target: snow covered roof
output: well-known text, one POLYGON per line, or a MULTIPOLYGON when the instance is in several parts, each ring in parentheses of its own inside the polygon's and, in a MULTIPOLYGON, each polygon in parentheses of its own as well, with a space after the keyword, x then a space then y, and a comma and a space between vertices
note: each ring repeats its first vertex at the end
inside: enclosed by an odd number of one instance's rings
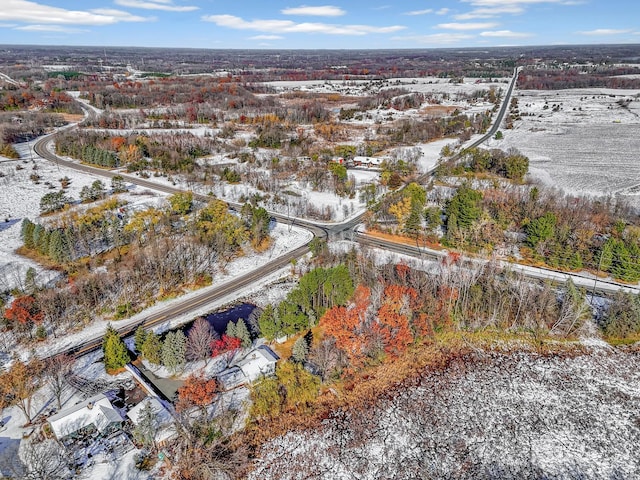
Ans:
POLYGON ((243 359, 236 363, 236 366, 240 368, 249 382, 252 382, 264 375, 271 374, 273 373, 276 363, 279 358, 270 348, 265 345, 262 345, 253 350, 243 359))
POLYGON ((233 366, 222 371, 217 377, 218 382, 220 383, 223 390, 229 390, 245 384, 247 380, 242 370, 238 366, 233 366))
POLYGON ((244 384, 253 382, 263 376, 268 375, 272 375, 275 371, 275 365, 279 358, 267 345, 261 345, 247 354, 244 358, 231 367, 220 373, 217 378, 224 390, 228 390, 244 384))
POLYGON ((52 430, 59 440, 82 429, 93 425, 99 432, 103 432, 107 427, 114 423, 118 423, 122 422, 122 418, 117 410, 114 409, 107 397, 103 394, 98 394, 69 408, 63 410, 53 416, 49 417, 48 421, 52 430))
POLYGON ((359 163, 363 164, 378 165, 383 164, 381 163, 385 160, 383 158, 375 157, 360 156, 356 156, 355 158, 354 156, 353 162, 357 164, 359 163))
POLYGON ((177 433, 173 422, 173 418, 171 414, 163 404, 155 397, 148 396, 135 406, 128 411, 126 415, 136 427, 139 424, 141 412, 146 405, 150 404, 155 414, 159 426, 155 436, 156 442, 160 443, 176 435, 177 433))

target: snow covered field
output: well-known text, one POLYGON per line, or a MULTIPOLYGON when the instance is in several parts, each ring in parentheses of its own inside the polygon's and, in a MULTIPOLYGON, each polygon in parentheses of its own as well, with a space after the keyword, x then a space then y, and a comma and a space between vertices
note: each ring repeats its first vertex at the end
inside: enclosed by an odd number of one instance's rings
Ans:
MULTIPOLYGON (((9 161, 0 156, 0 223, 0 249, 0 289, 9 289, 22 285, 26 270, 32 266, 38 273, 38 282, 43 283, 56 276, 56 272, 46 271, 36 263, 13 253, 22 243, 20 238, 21 222, 25 217, 34 220, 40 215, 39 200, 44 194, 61 189, 59 179, 66 177, 72 180, 66 194, 78 200, 82 186, 90 186, 95 177, 62 167, 42 159, 32 152, 32 142, 15 145, 23 160, 9 161), (37 183, 29 178, 34 174, 41 177, 37 183), (47 181, 56 188, 50 190, 47 181)), ((103 181, 108 188, 110 183, 103 181)))
POLYGON ((376 409, 327 420, 318 432, 292 433, 272 441, 264 447, 250 479, 283 479, 303 478, 334 479, 421 478, 482 479, 496 478, 505 479, 541 478, 566 479, 632 479, 640 476, 640 460, 636 452, 640 441, 640 377, 637 353, 613 352, 607 349, 595 349, 585 355, 543 357, 528 353, 510 355, 479 353, 453 362, 445 371, 427 374, 420 384, 380 403, 376 409))
POLYGON ((640 166, 637 153, 640 149, 640 91, 603 89, 596 88, 555 91, 517 91, 518 104, 522 119, 515 122, 513 130, 503 130, 504 140, 491 140, 487 146, 505 149, 515 147, 530 158, 530 174, 550 185, 558 187, 569 193, 623 196, 634 206, 640 206, 640 166))

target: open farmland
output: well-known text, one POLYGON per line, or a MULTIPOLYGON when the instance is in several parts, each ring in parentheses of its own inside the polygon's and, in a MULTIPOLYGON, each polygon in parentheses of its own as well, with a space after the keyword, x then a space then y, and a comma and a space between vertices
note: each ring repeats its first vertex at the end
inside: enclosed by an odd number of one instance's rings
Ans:
POLYGON ((500 141, 493 140, 489 145, 505 149, 513 146, 529 157, 531 174, 544 182, 569 192, 602 195, 619 195, 625 197, 635 206, 640 206, 640 165, 637 160, 637 153, 640 149, 640 92, 633 90, 587 89, 575 89, 559 91, 520 91, 517 96, 520 119, 515 121, 513 129, 504 131, 504 139, 500 141))

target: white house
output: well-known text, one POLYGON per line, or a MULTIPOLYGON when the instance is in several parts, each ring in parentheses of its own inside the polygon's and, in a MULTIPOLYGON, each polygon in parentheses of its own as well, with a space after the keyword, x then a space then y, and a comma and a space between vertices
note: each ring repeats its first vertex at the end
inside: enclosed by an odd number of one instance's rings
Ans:
POLYGON ((384 158, 376 157, 361 156, 357 156, 353 158, 353 165, 356 167, 379 168, 382 164, 385 159, 384 158))
POLYGON ((103 394, 98 394, 86 400, 66 409, 62 410, 48 419, 51 429, 58 440, 73 435, 84 435, 96 431, 102 434, 110 433, 113 429, 119 427, 123 420, 120 414, 111 404, 108 398, 103 394))
POLYGON ((262 345, 249 352, 246 356, 229 368, 225 370, 218 375, 218 380, 225 391, 247 383, 251 383, 265 376, 269 376, 275 374, 275 367, 279 358, 267 345, 262 345))
POLYGON ((177 432, 175 426, 172 415, 159 400, 158 398, 150 396, 145 398, 139 403, 128 411, 126 415, 136 427, 140 423, 141 419, 140 414, 147 404, 150 404, 158 423, 158 428, 154 438, 157 445, 161 445, 168 440, 176 436, 177 432))

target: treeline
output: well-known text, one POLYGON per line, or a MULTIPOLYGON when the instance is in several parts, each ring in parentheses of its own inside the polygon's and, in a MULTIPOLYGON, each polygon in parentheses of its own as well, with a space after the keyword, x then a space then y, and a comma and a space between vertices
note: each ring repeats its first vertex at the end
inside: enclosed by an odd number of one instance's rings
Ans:
POLYGON ((558 70, 560 69, 546 70, 525 70, 520 73, 518 80, 518 87, 522 89, 541 90, 550 90, 569 89, 599 87, 619 89, 640 89, 640 78, 619 77, 615 75, 623 75, 629 73, 638 74, 639 69, 623 70, 621 71, 611 68, 604 67, 601 72, 583 71, 577 68, 558 70))
POLYGON ((372 205, 373 216, 369 221, 370 226, 424 240, 478 252, 492 253, 497 250, 560 269, 577 270, 587 269, 595 273, 602 272, 621 280, 635 283, 640 280, 640 226, 632 210, 622 203, 609 198, 576 197, 539 186, 521 184, 528 167, 528 159, 515 150, 508 151, 472 149, 464 153, 456 164, 442 163, 436 171, 437 177, 444 185, 433 187, 427 192, 423 187, 414 184, 372 205), (486 177, 489 173, 505 179, 486 177))
POLYGON ((437 175, 443 177, 450 174, 459 175, 466 171, 476 174, 489 173, 503 177, 518 182, 522 182, 529 168, 529 159, 514 148, 506 152, 499 149, 486 150, 477 147, 463 151, 455 165, 445 162, 440 163, 437 168, 437 175))
POLYGON ((64 92, 53 89, 47 90, 29 87, 30 88, 21 88, 9 86, 8 88, 0 90, 0 111, 12 111, 33 109, 37 109, 41 112, 46 113, 66 113, 81 114, 82 110, 77 104, 74 99, 64 92))
POLYGON ((103 109, 107 107, 116 108, 151 108, 164 105, 189 104, 193 105, 208 104, 217 109, 228 110, 233 110, 251 107, 269 106, 270 100, 260 98, 247 89, 245 85, 236 79, 227 77, 220 78, 204 77, 167 77, 167 78, 130 81, 111 83, 88 83, 82 89, 82 95, 98 108, 103 109))
POLYGON ((81 130, 73 133, 63 132, 56 135, 56 152, 61 155, 67 155, 85 162, 110 167, 125 165, 128 171, 142 171, 148 169, 155 169, 165 172, 191 172, 198 167, 195 160, 200 157, 211 154, 217 142, 209 137, 200 137, 187 133, 145 135, 134 133, 125 136, 81 130))
POLYGON ((98 206, 90 208, 82 213, 76 211, 67 213, 58 219, 53 226, 44 226, 25 218, 22 223, 21 235, 25 249, 34 250, 57 263, 63 263, 96 254, 128 243, 124 230, 128 217, 124 212, 125 202, 114 198, 98 206))
POLYGON ((470 116, 456 112, 453 116, 444 118, 419 120, 405 119, 394 122, 391 126, 380 126, 376 132, 376 141, 385 142, 389 146, 404 145, 427 142, 436 139, 451 136, 462 135, 462 138, 469 138, 472 134, 484 132, 491 122, 491 112, 487 112, 470 116))
POLYGON ((61 115, 48 113, 36 112, 0 112, 0 143, 8 144, 28 141, 46 133, 46 131, 54 127, 58 127, 67 123, 61 115))

